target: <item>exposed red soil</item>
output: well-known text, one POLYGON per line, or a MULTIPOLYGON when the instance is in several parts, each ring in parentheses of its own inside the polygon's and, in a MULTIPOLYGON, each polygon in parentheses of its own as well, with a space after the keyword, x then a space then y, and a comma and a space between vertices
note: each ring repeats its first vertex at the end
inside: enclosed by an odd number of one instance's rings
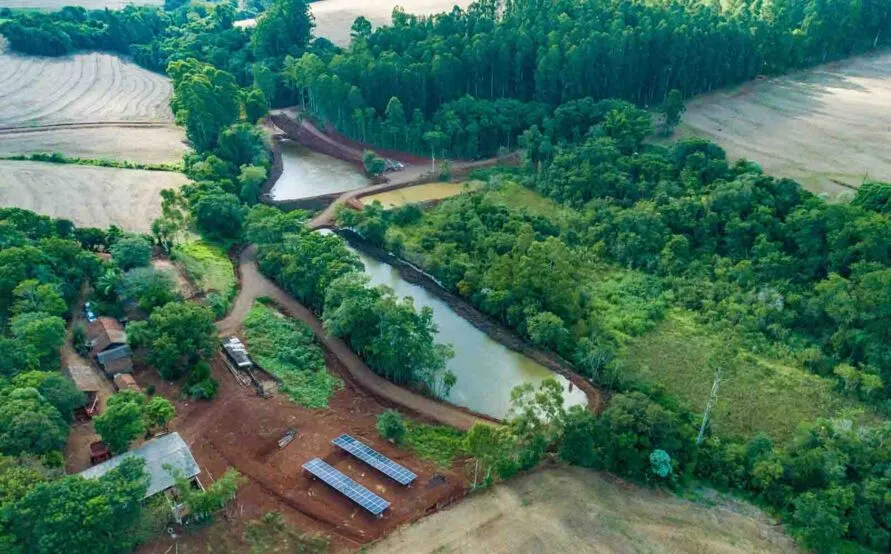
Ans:
MULTIPOLYGON (((402 524, 413 521, 464 496, 468 485, 467 477, 454 471, 443 470, 379 438, 375 426, 377 416, 386 406, 353 387, 349 374, 329 352, 327 358, 329 370, 345 379, 345 387, 332 396, 329 409, 311 410, 299 407, 280 394, 266 400, 257 396, 252 388, 238 385, 219 357, 213 362, 214 376, 221 382, 218 397, 212 403, 182 399, 179 387, 162 381, 154 370, 142 368, 135 377, 143 389, 154 384, 156 391, 174 402, 178 413, 170 428, 179 432, 189 445, 202 470, 200 478, 206 485, 230 467, 236 468, 245 478, 235 501, 235 519, 242 521, 259 517, 269 511, 281 511, 290 523, 304 533, 329 535, 334 551, 351 550, 384 536, 402 524), (392 503, 382 518, 375 518, 323 483, 306 475, 300 466, 313 457, 320 457, 361 484, 392 503), (342 433, 350 433, 419 475, 412 488, 403 487, 331 445, 330 440, 342 433), (278 448, 277 439, 290 428, 298 429, 297 439, 283 449, 278 448), (442 484, 430 485, 433 475, 446 477, 442 484)), ((139 549, 144 554, 164 553, 173 542, 168 536, 139 549)), ((199 534, 177 540, 202 544, 204 538, 199 534)))

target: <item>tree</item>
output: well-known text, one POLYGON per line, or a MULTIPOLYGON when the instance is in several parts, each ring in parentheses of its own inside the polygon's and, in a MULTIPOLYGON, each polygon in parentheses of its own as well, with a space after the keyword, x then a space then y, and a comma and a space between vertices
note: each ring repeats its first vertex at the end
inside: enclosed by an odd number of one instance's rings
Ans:
POLYGON ((562 352, 567 345, 570 338, 562 320, 559 316, 549 312, 541 312, 527 319, 527 326, 530 338, 534 344, 550 349, 556 352, 562 352))
POLYGON ((134 457, 123 460, 120 465, 98 479, 86 479, 74 475, 37 484, 20 499, 7 507, 16 517, 5 518, 3 527, 12 537, 23 553, 52 554, 63 552, 70 554, 108 554, 131 551, 136 545, 138 538, 131 531, 136 525, 142 511, 142 500, 148 486, 148 477, 144 472, 142 459, 134 457))
POLYGON ((478 461, 474 471, 474 479, 473 484, 474 488, 480 484, 479 475, 480 465, 485 472, 481 483, 485 485, 491 483, 492 472, 504 465, 505 461, 516 454, 513 449, 515 441, 507 429, 477 422, 466 434, 463 441, 463 447, 465 451, 478 461))
POLYGON ((185 125, 187 137, 198 152, 208 152, 215 147, 221 131, 236 121, 240 114, 238 87, 234 77, 230 74, 193 58, 185 60, 173 61, 167 66, 167 72, 173 81, 174 93, 171 103, 178 124, 185 125))
POLYGON ((125 235, 114 242, 110 249, 110 252, 115 263, 124 271, 137 267, 142 267, 150 264, 152 251, 150 240, 138 235, 125 235))
POLYGON ((214 512, 219 511, 235 498, 241 475, 235 470, 230 468, 204 490, 199 490, 192 486, 190 482, 177 472, 173 474, 175 480, 177 491, 184 504, 188 507, 192 518, 198 521, 202 521, 210 518, 214 512))
POLYGON ((659 477, 666 478, 671 475, 672 471, 671 457, 664 450, 656 449, 650 453, 649 459, 652 472, 659 477))
POLYGON ((40 367, 48 369, 58 367, 59 363, 59 350, 64 343, 66 333, 64 320, 56 316, 52 316, 39 312, 30 312, 17 315, 10 320, 10 329, 14 338, 33 352, 40 367))
POLYGON ((19 314, 29 312, 42 312, 51 316, 62 316, 68 309, 64 299, 60 293, 57 284, 41 284, 35 279, 30 279, 21 282, 13 291, 15 299, 12 309, 13 314, 19 314))
POLYGON ((219 157, 237 168, 246 165, 263 165, 268 163, 268 152, 263 133, 260 128, 248 123, 238 123, 225 129, 220 133, 216 152, 219 157))
POLYGON ((444 132, 436 130, 434 131, 429 131, 423 134, 423 141, 429 146, 431 154, 431 170, 435 172, 436 166, 435 168, 436 153, 445 145, 447 138, 444 132))
POLYGON ((13 380, 13 385, 18 388, 35 388, 47 402, 54 407, 67 422, 72 422, 74 410, 86 403, 86 396, 74 384, 71 380, 56 372, 29 371, 18 374, 13 380))
POLYGON ((403 441, 407 431, 405 423, 402 418, 401 414, 395 410, 389 409, 383 412, 378 416, 377 425, 378 432, 380 436, 399 445, 403 441))
POLYGON ((237 239, 240 235, 245 213, 237 196, 231 194, 219 192, 203 195, 194 206, 196 221, 199 228, 210 236, 219 239, 237 239))
POLYGON ((138 267, 125 273, 118 286, 118 295, 127 301, 136 303, 145 313, 150 313, 156 308, 179 299, 173 275, 167 271, 158 270, 152 267, 138 267))
POLYGON ((670 136, 681 119, 681 115, 686 110, 683 99, 683 95, 678 89, 671 89, 659 110, 664 114, 664 119, 660 128, 660 133, 664 136, 670 136))
POLYGON ((163 428, 164 432, 167 432, 169 422, 175 417, 175 410, 172 404, 164 398, 156 395, 151 398, 145 405, 144 412, 148 427, 159 427, 163 428))
POLYGON ((146 430, 145 418, 143 412, 144 396, 135 397, 129 395, 118 397, 119 393, 109 398, 106 410, 93 419, 96 431, 112 452, 116 454, 126 451, 133 440, 145 434, 146 430))
POLYGON ((243 94, 243 108, 247 122, 252 123, 256 122, 267 115, 269 108, 269 104, 267 97, 261 88, 253 87, 243 94))
POLYGON ((351 27, 350 38, 351 36, 351 42, 366 41, 369 39, 372 33, 372 25, 370 21, 363 16, 358 16, 354 21, 351 27))
POLYGON ((255 205, 259 202, 263 185, 267 178, 267 171, 265 167, 257 165, 241 165, 238 181, 241 187, 239 194, 241 201, 251 206, 255 205))
POLYGON ((274 58, 284 58, 286 54, 299 55, 304 50, 310 39, 314 23, 306 0, 274 0, 263 15, 259 18, 252 37, 252 45, 257 59, 274 58))
POLYGON ((213 314, 205 307, 194 303, 172 302, 154 310, 146 321, 130 323, 127 327, 128 338, 133 344, 147 348, 146 359, 152 366, 156 367, 165 379, 175 379, 181 376, 202 360, 208 360, 215 354, 217 330, 213 323, 213 314))
POLYGON ((596 462, 594 437, 595 419, 594 415, 582 406, 572 406, 566 412, 563 432, 558 451, 560 458, 567 462, 585 467, 594 467, 596 462))
POLYGON ((365 150, 363 154, 363 166, 366 172, 375 177, 378 176, 386 170, 386 161, 371 150, 365 150))
POLYGON ((45 398, 34 388, 18 388, 9 393, 0 404, 0 452, 10 455, 43 454, 64 448, 67 439, 68 427, 58 410, 47 402, 45 398))

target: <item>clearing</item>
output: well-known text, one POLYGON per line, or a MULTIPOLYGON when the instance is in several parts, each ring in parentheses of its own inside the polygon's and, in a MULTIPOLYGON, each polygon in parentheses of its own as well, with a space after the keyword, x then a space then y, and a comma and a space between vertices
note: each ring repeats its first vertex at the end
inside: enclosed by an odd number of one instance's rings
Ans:
POLYGON ((104 228, 112 224, 129 231, 149 232, 152 221, 160 215, 161 207, 160 191, 166 188, 178 188, 189 181, 184 175, 174 172, 123 169, 23 161, 0 161, 0 205, 19 207, 54 217, 70 219, 78 226, 104 228))
POLYGON ((891 102, 891 52, 875 56, 855 58, 780 77, 749 83, 736 88, 698 97, 690 101, 678 131, 682 136, 699 135, 719 143, 733 159, 744 157, 759 163, 768 174, 795 179, 812 192, 827 193, 833 198, 860 185, 865 179, 891 181, 891 154, 885 146, 891 127, 891 112, 887 108, 891 102))
POLYGON ((0 53, 0 151, 0 155, 40 152, 61 152, 67 155, 88 158, 110 158, 143 162, 178 162, 186 150, 184 131, 173 124, 173 115, 169 107, 172 85, 165 76, 147 70, 114 55, 96 52, 53 58, 0 53))
POLYGON ((407 204, 437 201, 480 188, 483 184, 480 180, 455 183, 446 183, 442 182, 423 184, 370 195, 361 197, 359 201, 364 205, 369 205, 376 201, 380 202, 385 209, 396 208, 407 204))
POLYGON ((760 511, 750 505, 715 496, 702 503, 695 503, 662 491, 630 484, 610 475, 572 467, 553 467, 516 478, 482 493, 468 498, 457 505, 398 531, 372 547, 369 552, 374 554, 475 552, 500 553, 580 552, 591 553, 641 552, 656 553, 705 552, 725 554, 799 552, 794 542, 760 511))
MULTIPOLYGON (((759 432, 767 432, 779 444, 791 438, 800 423, 828 417, 844 417, 865 423, 878 417, 873 410, 859 401, 845 397, 836 391, 834 382, 801 368, 745 353, 728 369, 720 389, 718 401, 712 416, 713 431, 719 436, 740 436, 746 439, 759 432)), ((709 359, 720 350, 719 338, 697 323, 693 314, 679 310, 671 310, 655 329, 631 341, 618 358, 622 371, 630 372, 635 378, 664 386, 669 393, 690 403, 695 411, 702 411, 705 407, 713 381, 713 370, 709 368, 709 359)))

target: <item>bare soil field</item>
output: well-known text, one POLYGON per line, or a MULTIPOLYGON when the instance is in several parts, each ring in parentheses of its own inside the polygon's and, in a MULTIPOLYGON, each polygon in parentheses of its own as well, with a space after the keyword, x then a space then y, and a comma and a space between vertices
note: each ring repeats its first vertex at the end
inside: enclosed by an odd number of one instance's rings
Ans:
POLYGON ((137 5, 162 5, 164 0, 3 0, 3 7, 31 9, 50 11, 56 11, 66 6, 77 6, 89 9, 106 9, 119 10, 130 4, 137 5))
POLYGON ((187 149, 183 130, 175 126, 169 104, 172 89, 169 81, 165 76, 151 72, 117 56, 101 53, 89 53, 56 58, 0 54, 0 155, 23 154, 38 152, 60 152, 70 156, 127 160, 148 163, 177 162, 187 149))
POLYGON ((0 156, 46 152, 60 152, 72 157, 99 159, 101 158, 146 163, 178 163, 188 148, 182 128, 166 124, 136 126, 128 125, 77 126, 24 128, 0 132, 0 156))
POLYGON ((725 554, 799 552, 791 538, 755 507, 715 496, 706 503, 695 503, 664 492, 629 484, 613 476, 579 468, 553 467, 520 477, 480 494, 469 497, 457 505, 401 529, 369 549, 372 554, 405 554, 469 552, 503 553, 507 554, 552 552, 595 553, 712 553, 725 554))
POLYGON ((0 205, 20 207, 51 216, 69 219, 79 226, 104 227, 114 224, 128 231, 148 232, 152 221, 160 215, 160 191, 166 188, 178 188, 189 181, 181 173, 108 168, 21 161, 0 161, 0 205))
POLYGON ((173 115, 169 107, 172 85, 165 76, 149 71, 117 56, 101 53, 88 53, 55 58, 4 54, 0 55, 0 127, 16 127, 65 123, 143 121, 172 123, 173 115))
POLYGON ((330 536, 333 552, 352 551, 464 496, 468 481, 464 474, 442 469, 380 439, 375 428, 376 418, 386 407, 353 386, 335 358, 328 354, 328 369, 343 378, 347 386, 332 396, 329 409, 315 410, 301 408, 280 394, 268 399, 259 398, 251 388, 238 385, 219 357, 214 363, 214 376, 221 381, 218 397, 209 403, 181 399, 179 389, 159 379, 155 370, 140 369, 135 377, 143 388, 154 385, 158 393, 174 401, 178 413, 171 426, 187 441, 202 470, 201 479, 206 485, 230 467, 236 468, 245 478, 227 518, 211 528, 173 539, 165 537, 141 548, 140 554, 163 554, 175 550, 181 554, 198 553, 215 552, 244 552, 250 550, 241 539, 239 531, 246 521, 273 510, 281 512, 288 522, 304 533, 330 536), (314 457, 320 457, 393 504, 381 518, 375 518, 324 484, 305 475, 301 465, 314 457), (342 433, 349 433, 416 473, 418 478, 411 488, 405 488, 336 449, 329 441, 342 433), (283 450, 275 442, 289 427, 298 430, 297 438, 283 450), (217 542, 225 534, 225 545, 217 542))
MULTIPOLYGON (((327 38, 338 46, 347 46, 350 41, 351 26, 357 17, 363 16, 371 22, 374 28, 392 23, 391 15, 395 6, 402 6, 407 13, 417 15, 429 15, 450 11, 455 5, 466 9, 473 0, 376 0, 372 2, 357 0, 322 0, 311 4, 311 11, 315 21, 314 36, 327 38)), ((253 18, 236 22, 235 27, 252 27, 257 23, 253 18)), ((17 1, 31 1, 40 2, 49 0, 13 0, 17 1)))
POLYGON ((891 153, 886 146, 891 130, 891 52, 875 56, 856 58, 781 77, 750 83, 737 88, 695 98, 688 105, 678 132, 681 136, 697 135, 712 139, 723 147, 732 159, 744 157, 759 163, 769 174, 797 179, 806 189, 834 197, 860 185, 866 179, 891 181, 891 153))

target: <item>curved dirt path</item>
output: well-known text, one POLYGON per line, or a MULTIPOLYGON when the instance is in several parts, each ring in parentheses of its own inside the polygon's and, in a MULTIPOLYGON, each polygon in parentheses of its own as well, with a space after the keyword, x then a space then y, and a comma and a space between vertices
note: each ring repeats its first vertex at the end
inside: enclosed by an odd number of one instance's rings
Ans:
POLYGON ((229 335, 235 333, 256 299, 263 296, 273 299, 287 315, 299 319, 308 325, 317 337, 342 363, 354 381, 373 395, 444 424, 463 430, 468 430, 476 423, 493 423, 493 421, 468 413, 453 406, 413 393, 378 376, 339 338, 328 335, 319 319, 309 310, 260 273, 256 261, 256 248, 252 246, 245 249, 240 256, 239 267, 241 278, 241 289, 233 307, 227 317, 216 323, 221 335, 229 335))

